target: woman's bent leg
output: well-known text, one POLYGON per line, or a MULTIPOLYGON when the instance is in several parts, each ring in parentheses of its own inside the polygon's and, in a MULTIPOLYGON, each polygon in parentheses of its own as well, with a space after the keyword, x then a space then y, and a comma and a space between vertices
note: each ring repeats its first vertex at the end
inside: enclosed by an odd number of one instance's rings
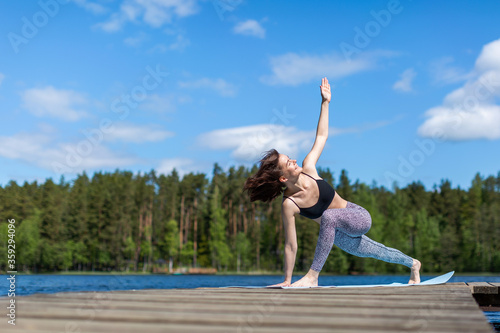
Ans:
POLYGON ((321 271, 331 250, 334 243, 335 237, 335 224, 336 226, 335 219, 326 219, 322 218, 320 228, 318 239, 314 257, 311 269, 317 272, 321 271))
POLYGON ((311 269, 317 272, 321 271, 335 241, 336 234, 336 230, 342 230, 351 235, 361 235, 367 232, 371 226, 371 217, 367 210, 355 204, 348 202, 346 208, 336 209, 329 209, 324 212, 321 219, 320 229, 314 258, 311 269))

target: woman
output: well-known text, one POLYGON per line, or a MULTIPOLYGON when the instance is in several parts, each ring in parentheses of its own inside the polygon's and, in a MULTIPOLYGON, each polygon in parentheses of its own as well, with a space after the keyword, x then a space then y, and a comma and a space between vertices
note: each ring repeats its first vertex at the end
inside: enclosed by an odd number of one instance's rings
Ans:
POLYGON ((319 274, 334 244, 346 252, 357 256, 374 258, 388 262, 402 264, 412 269, 409 284, 420 283, 419 271, 421 266, 419 261, 410 257, 395 249, 389 248, 368 238, 365 234, 371 228, 371 217, 368 211, 362 207, 341 198, 329 184, 318 176, 316 164, 324 148, 328 135, 328 122, 329 105, 331 98, 330 86, 327 79, 323 78, 320 88, 322 97, 321 111, 317 128, 315 141, 311 150, 304 160, 301 167, 287 155, 281 154, 274 149, 267 152, 262 160, 258 172, 246 181, 245 188, 249 193, 251 201, 260 200, 268 203, 283 192, 282 212, 285 234, 285 281, 272 286, 287 286, 298 287, 317 286, 319 274), (320 224, 319 236, 312 265, 308 273, 295 283, 291 284, 292 275, 297 249, 297 242, 295 224, 295 213, 309 218, 320 224))

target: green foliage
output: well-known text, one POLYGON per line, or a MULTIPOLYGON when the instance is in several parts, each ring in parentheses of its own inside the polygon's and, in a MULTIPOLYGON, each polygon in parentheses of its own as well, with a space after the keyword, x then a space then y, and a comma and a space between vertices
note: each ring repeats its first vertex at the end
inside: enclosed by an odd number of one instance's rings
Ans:
POLYGON ((177 256, 179 248, 179 235, 178 224, 175 220, 171 219, 166 223, 164 241, 161 243, 163 252, 169 257, 173 257, 177 256))
POLYGON ((40 234, 41 214, 38 208, 33 215, 22 221, 16 231, 16 254, 17 259, 16 263, 19 267, 23 267, 24 270, 30 271, 34 271, 36 263, 39 262, 40 256, 41 238, 40 234))
POLYGON ((236 255, 237 261, 236 266, 238 272, 242 270, 245 271, 250 267, 251 263, 250 257, 251 245, 250 241, 247 237, 244 232, 238 232, 236 239, 236 255))
POLYGON ((194 252, 193 243, 192 241, 188 241, 188 242, 184 244, 181 250, 180 257, 180 261, 185 265, 191 266, 193 261, 193 256, 194 252))
MULTIPOLYGON (((226 172, 216 163, 210 181, 205 174, 188 173, 181 178, 175 169, 168 175, 158 175, 153 171, 138 174, 117 170, 112 173, 97 172, 90 178, 84 173, 68 184, 63 178, 56 184, 50 178, 43 183, 24 183, 22 187, 12 181, 0 189, 0 207, 3 219, 0 223, 0 249, 7 254, 7 219, 16 219, 16 262, 18 271, 30 272, 77 271, 152 271, 165 264, 177 267, 214 267, 221 271, 283 271, 284 235, 281 214, 281 199, 268 204, 257 202, 251 203, 242 189, 245 181, 258 168, 230 167, 226 172)), ((486 177, 475 174, 468 189, 453 188, 450 181, 444 180, 429 191, 419 182, 391 190, 350 180, 346 170, 342 170, 339 177, 334 177, 329 168, 318 170, 321 177, 336 187, 337 193, 345 199, 366 208, 370 212, 373 224, 367 236, 378 242, 397 249, 422 261, 424 273, 451 270, 459 272, 500 272, 500 174, 486 177)), ((367 258, 357 258, 334 247, 322 271, 337 274, 360 273, 378 274, 408 272, 406 267, 367 258)), ((313 259, 320 225, 296 215, 298 250, 295 271, 308 271, 313 259)), ((7 270, 7 259, 4 254, 0 259, 0 270, 7 270)))
POLYGON ((223 266, 226 271, 230 260, 231 254, 229 247, 227 243, 226 232, 227 220, 224 218, 225 212, 220 206, 219 189, 218 185, 215 185, 210 204, 210 238, 209 245, 212 256, 212 260, 219 270, 221 270, 223 266))

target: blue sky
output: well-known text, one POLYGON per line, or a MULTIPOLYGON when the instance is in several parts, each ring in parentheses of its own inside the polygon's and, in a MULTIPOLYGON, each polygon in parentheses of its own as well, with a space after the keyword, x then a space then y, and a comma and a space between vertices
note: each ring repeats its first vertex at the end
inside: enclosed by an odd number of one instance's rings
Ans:
POLYGON ((152 169, 167 174, 175 167, 180 173, 203 172, 210 176, 216 162, 226 170, 233 165, 252 166, 266 149, 274 148, 301 162, 312 146, 320 109, 320 83, 323 75, 329 78, 333 97, 330 106, 330 137, 317 166, 331 169, 337 182, 341 169, 346 169, 351 179, 391 187, 394 180, 401 186, 420 180, 428 189, 447 178, 455 186, 467 188, 477 171, 483 176, 496 175, 500 170, 500 27, 498 23, 499 1, 326 1, 158 0, 93 1, 42 0, 0 3, 0 113, 0 185, 14 179, 19 183, 49 178, 70 180, 82 172, 125 170, 146 172, 152 169))

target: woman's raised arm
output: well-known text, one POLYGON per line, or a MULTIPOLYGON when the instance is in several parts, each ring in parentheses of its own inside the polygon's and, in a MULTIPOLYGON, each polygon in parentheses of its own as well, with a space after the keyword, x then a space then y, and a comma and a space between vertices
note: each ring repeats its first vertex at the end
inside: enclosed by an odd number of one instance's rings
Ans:
POLYGON ((316 169, 316 164, 321 154, 326 143, 328 137, 329 117, 329 104, 331 100, 331 93, 330 86, 326 77, 322 79, 322 83, 320 87, 322 98, 321 111, 319 119, 317 128, 315 141, 312 148, 310 152, 306 157, 303 162, 303 168, 307 169, 312 168, 316 169))

